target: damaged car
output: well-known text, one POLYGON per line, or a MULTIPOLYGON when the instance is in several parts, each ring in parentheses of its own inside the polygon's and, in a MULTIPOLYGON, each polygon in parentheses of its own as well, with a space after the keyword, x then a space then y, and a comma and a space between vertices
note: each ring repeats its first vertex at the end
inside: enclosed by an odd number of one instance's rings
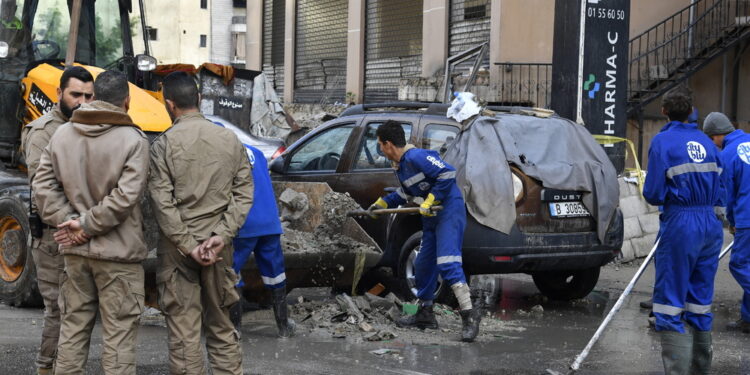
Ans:
MULTIPOLYGON (((420 147, 439 151, 458 170, 457 181, 465 197, 468 214, 463 246, 463 268, 467 275, 515 273, 529 273, 541 293, 552 299, 565 300, 581 298, 589 294, 598 282, 600 268, 618 255, 623 241, 623 219, 617 201, 619 194, 614 168, 601 148, 583 127, 556 116, 535 117, 533 110, 520 108, 494 108, 490 115, 463 124, 446 117, 447 105, 419 103, 359 104, 348 108, 337 118, 321 125, 290 146, 270 164, 273 180, 287 182, 325 182, 336 192, 346 192, 363 207, 367 207, 378 198, 398 187, 399 182, 389 162, 377 146, 376 129, 388 119, 402 123, 408 142, 420 147)), ((356 219, 383 251, 378 266, 391 268, 404 285, 408 298, 416 295, 414 261, 419 251, 422 233, 420 215, 393 214, 375 219, 356 219)), ((450 292, 444 284, 438 282, 437 299, 449 298, 450 292)))

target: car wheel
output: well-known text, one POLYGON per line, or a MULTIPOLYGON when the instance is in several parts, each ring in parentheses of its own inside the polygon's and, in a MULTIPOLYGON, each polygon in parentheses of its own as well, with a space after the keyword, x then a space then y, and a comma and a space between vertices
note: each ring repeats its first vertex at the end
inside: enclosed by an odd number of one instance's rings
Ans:
POLYGON ((30 249, 29 244, 30 229, 25 207, 21 200, 13 196, 0 197, 0 299, 12 306, 41 306, 42 302, 36 279, 36 271, 30 249))
MULTIPOLYGON (((422 231, 419 231, 408 238, 402 247, 398 265, 398 274, 403 286, 400 298, 401 297, 406 300, 413 300, 417 298, 417 294, 415 261, 421 246, 422 231)), ((443 281, 442 277, 438 276, 437 286, 435 292, 436 301, 447 304, 454 304, 453 294, 449 287, 443 281)))
POLYGON ((549 298, 555 300, 570 300, 583 298, 589 294, 597 284, 600 272, 600 267, 589 268, 589 269, 570 271, 554 271, 540 272, 532 274, 533 280, 540 292, 549 298))

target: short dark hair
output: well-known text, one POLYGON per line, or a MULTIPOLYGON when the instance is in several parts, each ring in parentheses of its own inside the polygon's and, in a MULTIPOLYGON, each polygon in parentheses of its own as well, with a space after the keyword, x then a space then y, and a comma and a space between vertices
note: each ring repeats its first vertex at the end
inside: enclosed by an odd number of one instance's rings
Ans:
POLYGON ((192 109, 198 107, 198 87, 194 78, 186 72, 172 72, 165 77, 162 84, 164 99, 172 101, 178 109, 192 109))
POLYGON ((667 92, 662 99, 662 107, 664 110, 670 121, 676 121, 685 122, 693 111, 692 98, 691 92, 687 87, 679 86, 667 92))
POLYGON ((129 95, 129 88, 127 78, 125 74, 117 71, 108 70, 99 74, 94 82, 94 91, 96 100, 107 102, 116 106, 122 106, 125 100, 129 95))
POLYGON ((390 141, 394 146, 399 147, 404 147, 406 144, 405 133, 402 126, 399 122, 392 120, 388 120, 377 128, 376 132, 376 136, 384 143, 390 141))
POLYGON ((64 91, 66 89, 71 78, 74 78, 84 83, 93 82, 94 79, 90 72, 84 68, 79 66, 74 66, 65 69, 61 77, 60 82, 60 89, 64 91))

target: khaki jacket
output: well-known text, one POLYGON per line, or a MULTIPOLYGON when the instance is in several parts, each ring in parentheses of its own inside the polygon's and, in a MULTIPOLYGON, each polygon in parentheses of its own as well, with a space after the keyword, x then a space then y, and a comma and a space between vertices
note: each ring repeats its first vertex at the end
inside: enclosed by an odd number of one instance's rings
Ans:
POLYGON ((123 110, 106 102, 95 101, 89 104, 84 104, 74 112, 70 122, 59 127, 42 155, 32 186, 35 192, 35 200, 43 221, 51 225, 57 225, 71 218, 79 216, 85 232, 93 238, 81 246, 61 247, 61 252, 97 259, 125 262, 141 262, 146 256, 147 252, 142 229, 142 216, 140 206, 140 199, 146 187, 148 170, 148 140, 139 128, 123 110))
POLYGON ((244 147, 232 131, 218 126, 205 119, 200 113, 194 112, 177 118, 172 127, 157 138, 151 146, 150 171, 148 189, 153 209, 163 235, 186 256, 195 248, 213 234, 223 237, 224 243, 229 245, 244 222, 253 202, 253 182, 250 164, 244 147))
POLYGON ((43 150, 49 143, 52 136, 60 125, 68 122, 68 118, 63 115, 57 104, 51 111, 26 125, 23 130, 21 150, 23 150, 25 162, 27 167, 30 182, 36 173, 43 150))

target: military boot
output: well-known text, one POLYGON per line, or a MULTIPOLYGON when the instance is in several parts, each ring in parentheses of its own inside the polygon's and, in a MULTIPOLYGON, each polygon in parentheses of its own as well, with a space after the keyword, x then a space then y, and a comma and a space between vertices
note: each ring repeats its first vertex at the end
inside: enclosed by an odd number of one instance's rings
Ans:
POLYGON ((288 307, 286 299, 287 296, 285 287, 272 289, 274 315, 280 337, 286 338, 291 337, 295 334, 296 324, 292 319, 288 318, 288 307))
POLYGON ((675 331, 660 331, 661 338, 662 352, 662 357, 665 373, 665 375, 688 375, 691 367, 693 351, 693 337, 688 333, 683 334, 675 331))
POLYGON ((438 324, 433 311, 433 305, 429 305, 419 304, 416 314, 403 316, 396 321, 396 326, 403 328, 416 327, 423 330, 427 328, 432 329, 438 329, 438 324))
POLYGON ((706 375, 710 373, 713 352, 712 349, 712 336, 711 331, 693 331, 693 339, 692 360, 690 372, 691 375, 706 375))
POLYGON ((461 310, 459 313, 461 317, 462 321, 462 341, 467 342, 473 342, 478 334, 479 330, 479 325, 482 317, 481 308, 475 307, 469 310, 461 310))

